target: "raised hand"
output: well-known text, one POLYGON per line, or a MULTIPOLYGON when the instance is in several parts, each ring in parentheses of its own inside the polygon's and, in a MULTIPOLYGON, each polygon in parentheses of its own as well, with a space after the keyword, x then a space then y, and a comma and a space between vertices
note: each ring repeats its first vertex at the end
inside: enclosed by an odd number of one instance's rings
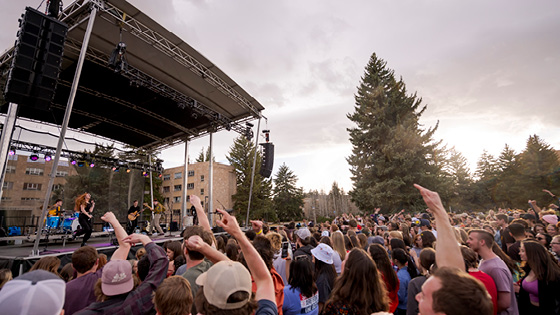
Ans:
POLYGON ((114 221, 117 220, 115 215, 111 212, 109 212, 111 211, 107 212, 100 218, 104 221, 109 223, 114 221))
POLYGON ((237 233, 241 233, 241 230, 237 221, 235 217, 230 215, 226 211, 219 209, 216 210, 223 215, 221 220, 216 220, 216 223, 221 227, 228 233, 233 236, 237 233))
POLYGON ((252 225, 252 230, 258 233, 258 232, 262 230, 263 222, 259 220, 250 220, 250 221, 252 225))
POLYGON ((437 192, 432 191, 417 184, 414 184, 414 187, 418 189, 430 211, 431 212, 435 214, 433 215, 446 215, 445 208, 444 208, 439 195, 437 192))

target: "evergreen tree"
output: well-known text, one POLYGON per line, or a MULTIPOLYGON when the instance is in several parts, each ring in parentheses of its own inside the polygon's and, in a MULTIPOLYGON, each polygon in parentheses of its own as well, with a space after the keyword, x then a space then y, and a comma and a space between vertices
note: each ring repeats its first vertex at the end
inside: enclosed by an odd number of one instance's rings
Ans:
POLYGON ((296 186, 297 182, 297 176, 284 164, 282 164, 275 176, 273 194, 274 198, 273 200, 274 208, 279 219, 283 221, 301 220, 303 217, 303 213, 302 208, 304 203, 303 200, 304 196, 303 189, 296 186))
POLYGON ((529 199, 537 199, 542 196, 547 198, 542 200, 550 201, 547 196, 542 194, 542 189, 547 189, 552 191, 556 191, 560 190, 560 162, 557 154, 549 145, 536 135, 532 135, 527 141, 526 148, 519 156, 520 172, 525 178, 524 183, 524 190, 525 194, 523 195, 525 202, 529 199))
POLYGON ((403 80, 396 81, 394 72, 386 67, 386 63, 373 54, 367 65, 356 94, 354 112, 346 116, 357 126, 348 129, 353 148, 352 153, 347 159, 351 168, 353 188, 350 194, 352 199, 361 210, 368 212, 380 206, 394 210, 405 208, 426 208, 420 196, 413 186, 414 182, 436 190, 440 189, 441 162, 437 160, 439 142, 435 143, 432 138, 437 126, 424 131, 419 124, 419 118, 427 107, 421 105, 421 99, 414 94, 408 96, 403 80))
POLYGON ((495 157, 484 150, 481 156, 477 162, 477 168, 474 175, 478 178, 478 180, 475 185, 475 194, 476 198, 474 202, 480 209, 493 208, 497 205, 495 201, 495 195, 498 178, 497 178, 499 170, 498 167, 498 163, 495 157))
POLYGON ((473 194, 472 187, 473 182, 470 175, 470 171, 467 165, 467 160, 460 152, 456 151, 455 147, 452 147, 448 152, 449 156, 445 168, 448 175, 448 181, 450 205, 453 210, 458 209, 464 209, 471 204, 470 198, 471 200, 473 194))
MULTIPOLYGON (((519 156, 506 144, 499 156, 497 160, 497 175, 498 179, 496 184, 495 197, 496 202, 500 207, 505 208, 513 207, 517 204, 520 205, 520 200, 519 198, 523 196, 524 185, 520 171, 519 156)), ((526 199, 523 203, 527 203, 526 199)))
MULTIPOLYGON (((248 200, 251 182, 251 177, 255 148, 254 144, 242 135, 234 140, 233 144, 230 148, 227 158, 230 164, 234 167, 235 171, 237 187, 236 192, 232 197, 234 203, 234 207, 235 214, 239 222, 245 222, 247 213, 248 200)), ((272 190, 272 183, 270 179, 263 178, 259 173, 262 157, 259 151, 257 154, 257 159, 251 204, 250 219, 266 219, 273 221, 277 218, 272 208, 271 194, 272 190)))
MULTIPOLYGON (((202 147, 198 157, 197 156, 196 162, 205 162, 210 160, 210 148, 208 147, 205 153, 204 147, 202 147)), ((213 155, 212 160, 214 162, 215 162, 215 158, 213 155)))

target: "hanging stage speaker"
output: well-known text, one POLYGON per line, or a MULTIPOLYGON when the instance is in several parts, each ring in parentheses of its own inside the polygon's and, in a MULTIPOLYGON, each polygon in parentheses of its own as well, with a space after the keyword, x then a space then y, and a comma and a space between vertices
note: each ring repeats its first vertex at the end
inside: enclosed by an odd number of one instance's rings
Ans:
POLYGON ((273 167, 274 157, 274 145, 275 144, 267 142, 269 143, 262 143, 259 145, 263 146, 263 153, 261 166, 260 171, 260 175, 267 178, 271 176, 273 167))
POLYGON ((55 93, 62 62, 63 51, 68 29, 67 25, 34 9, 28 7, 20 20, 20 28, 17 35, 12 62, 8 75, 4 94, 6 101, 16 103, 22 106, 30 106, 40 109, 47 110, 52 102, 55 93))

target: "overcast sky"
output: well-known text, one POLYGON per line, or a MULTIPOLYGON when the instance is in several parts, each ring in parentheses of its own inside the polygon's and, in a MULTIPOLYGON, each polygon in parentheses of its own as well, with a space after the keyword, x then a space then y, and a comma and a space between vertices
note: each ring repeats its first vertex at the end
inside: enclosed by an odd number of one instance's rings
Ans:
MULTIPOLYGON (((277 1, 130 0, 131 3, 188 43, 219 67, 265 107, 264 115, 268 118, 260 128, 271 129, 270 139, 275 145, 275 171, 283 162, 299 177, 298 184, 306 189, 324 189, 327 193, 335 180, 347 191, 351 188, 350 173, 346 158, 351 152, 347 128, 353 126, 345 115, 353 111, 356 88, 372 53, 387 61, 387 66, 403 79, 409 92, 416 92, 429 107, 420 120, 426 128, 440 122, 435 137, 466 155, 473 169, 484 149, 497 156, 506 143, 518 152, 522 150, 529 135, 537 134, 556 149, 560 149, 560 1, 325 1, 277 1)), ((0 0, 0 51, 12 46, 18 26, 17 20, 26 5, 38 8, 40 0, 0 0)), ((214 136, 216 161, 223 162, 236 133, 222 132, 214 136)), ((162 152, 165 168, 183 164, 184 145, 162 152)), ((200 138, 189 145, 191 159, 195 159, 202 146, 208 146, 208 138, 200 138)))

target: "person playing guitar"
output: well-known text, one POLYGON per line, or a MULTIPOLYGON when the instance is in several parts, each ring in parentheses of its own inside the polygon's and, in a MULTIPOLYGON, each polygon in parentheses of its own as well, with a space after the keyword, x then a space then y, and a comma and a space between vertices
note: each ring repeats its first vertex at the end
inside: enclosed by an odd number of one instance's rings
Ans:
POLYGON ((154 208, 150 207, 147 203, 144 203, 144 207, 145 206, 151 210, 154 214, 152 222, 148 231, 149 235, 154 227, 156 229, 156 233, 164 234, 163 230, 161 229, 159 221, 161 217, 161 215, 167 210, 157 201, 159 200, 154 199, 153 202, 154 208))
POLYGON ((140 208, 138 204, 138 200, 134 200, 133 205, 129 208, 128 213, 128 221, 129 219, 127 226, 127 234, 132 234, 136 228, 138 223, 138 218, 141 213, 140 208))

